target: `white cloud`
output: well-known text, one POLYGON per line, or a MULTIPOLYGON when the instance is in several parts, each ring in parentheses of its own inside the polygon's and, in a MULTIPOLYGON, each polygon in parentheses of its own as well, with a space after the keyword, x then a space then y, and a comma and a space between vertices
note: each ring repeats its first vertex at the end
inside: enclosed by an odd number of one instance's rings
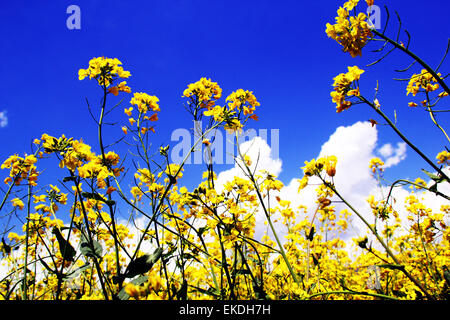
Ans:
POLYGON ((402 161, 406 158, 406 153, 407 147, 406 143, 402 142, 398 142, 400 143, 397 143, 397 147, 394 151, 393 149, 391 153, 389 156, 385 156, 385 163, 384 167, 387 168, 396 165, 402 161))
POLYGON ((383 145, 378 151, 382 156, 386 158, 387 157, 391 156, 393 154, 394 150, 391 144, 389 143, 387 143, 383 145))
POLYGON ((0 128, 6 127, 8 124, 8 118, 6 114, 8 112, 5 110, 0 112, 0 128))
MULTIPOLYGON (((377 183, 371 175, 369 168, 370 159, 374 157, 374 153, 378 137, 376 128, 371 126, 369 122, 358 122, 353 125, 345 127, 343 126, 339 127, 322 146, 317 158, 329 155, 335 155, 338 159, 336 167, 336 174, 334 178, 334 182, 337 190, 356 210, 363 213, 370 218, 371 211, 366 201, 367 197, 375 190, 377 183)), ((286 198, 292 201, 292 207, 297 207, 300 203, 308 207, 308 218, 310 219, 317 206, 315 202, 316 198, 316 185, 320 182, 310 179, 310 185, 297 194, 298 186, 297 178, 293 178, 287 187, 282 190, 281 198, 286 198)), ((364 230, 364 224, 353 216, 346 237, 354 236, 364 230)), ((346 207, 343 204, 339 203, 335 203, 337 213, 346 207)))
MULTIPOLYGON (((257 172, 260 170, 265 170, 276 176, 280 175, 282 168, 282 163, 281 159, 276 159, 272 158, 270 147, 265 140, 258 136, 250 140, 240 144, 240 150, 243 156, 245 155, 249 156, 252 162, 250 166, 249 166, 251 170, 257 172)), ((237 163, 233 168, 223 171, 219 173, 215 184, 219 193, 227 181, 232 181, 234 176, 245 177, 244 173, 237 163)))
POLYGON ((373 151, 376 145, 377 139, 377 129, 367 122, 358 122, 353 125, 346 127, 341 126, 336 129, 335 133, 332 134, 327 142, 323 144, 319 156, 334 155, 337 157, 338 161, 336 168, 336 175, 334 178, 335 185, 341 191, 344 196, 350 197, 356 201, 367 189, 371 189, 374 185, 368 166, 371 158, 373 158, 373 151))
MULTIPOLYGON (((322 146, 318 157, 329 155, 335 155, 338 159, 336 170, 335 184, 342 195, 357 208, 366 211, 368 206, 365 200, 369 194, 376 186, 376 182, 372 177, 368 166, 375 150, 377 139, 377 130, 368 123, 358 122, 348 127, 339 127, 322 146)), ((252 170, 256 164, 256 160, 259 154, 258 170, 266 170, 276 176, 280 175, 282 168, 282 159, 272 159, 270 148, 263 139, 257 137, 242 144, 241 149, 243 153, 247 153, 253 161, 252 170)), ((279 196, 283 199, 291 201, 291 208, 295 209, 301 204, 308 207, 309 217, 315 209, 316 188, 314 179, 310 179, 310 185, 299 193, 297 177, 291 180, 280 192, 279 196)), ((220 191, 225 182, 231 180, 235 175, 243 178, 244 174, 239 166, 235 164, 235 168, 220 172, 216 185, 220 191)), ((260 209, 260 213, 256 215, 256 236, 260 237, 268 229, 264 223, 265 217, 260 209)), ((275 224, 278 233, 282 235, 286 233, 285 227, 281 223, 275 224)), ((362 226, 354 224, 356 234, 362 226)), ((310 159, 298 159, 299 165, 310 159)), ((275 203, 274 194, 271 203, 275 203)))

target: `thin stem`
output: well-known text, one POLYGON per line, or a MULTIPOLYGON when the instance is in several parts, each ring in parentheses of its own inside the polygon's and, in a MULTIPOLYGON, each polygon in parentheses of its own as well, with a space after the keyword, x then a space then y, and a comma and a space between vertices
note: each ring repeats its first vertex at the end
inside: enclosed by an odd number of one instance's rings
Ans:
POLYGON ((448 86, 446 84, 436 73, 432 68, 416 55, 408 49, 400 44, 374 29, 371 31, 376 35, 383 39, 397 48, 404 52, 412 58, 421 64, 436 80, 447 93, 450 94, 450 90, 448 86))
MULTIPOLYGON (((287 257, 284 249, 282 244, 278 237, 277 233, 274 227, 269 214, 264 203, 262 196, 259 190, 259 187, 250 169, 244 160, 243 162, 248 176, 254 186, 260 203, 262 207, 272 232, 274 236, 281 253, 283 259, 295 283, 300 287, 300 282, 289 261, 287 257)), ((238 135, 237 130, 235 136, 236 139, 237 149, 241 158, 244 159, 240 150, 238 139, 238 135)))
MULTIPOLYGON (((78 182, 74 180, 75 187, 78 195, 79 195, 80 199, 80 204, 81 206, 87 233, 89 243, 91 248, 94 248, 93 241, 90 228, 89 227, 88 215, 84 206, 83 200, 81 196, 81 192, 80 187, 78 182)), ((106 300, 109 300, 108 294, 104 284, 100 265, 97 259, 94 255, 93 259, 99 278, 99 279, 103 293, 104 296, 106 300)), ((74 173, 73 172, 69 170, 72 177, 74 177, 74 173)))
MULTIPOLYGON (((64 248, 60 248, 61 252, 65 252, 66 250, 66 246, 68 245, 71 234, 73 227, 74 222, 75 214, 73 214, 71 220, 70 225, 66 241, 64 248)), ((56 295, 56 300, 58 300, 61 289, 62 283, 62 277, 58 277, 58 281, 56 295)), ((64 268, 66 255, 64 254, 62 255, 62 259, 61 268, 59 274, 63 275, 63 270, 64 268)), ((74 208, 76 207, 77 201, 77 194, 75 194, 74 208)))
POLYGON ((402 182, 413 185, 422 189, 424 189, 430 192, 432 192, 448 200, 450 200, 450 197, 436 190, 435 191, 422 185, 416 183, 405 179, 398 179, 391 185, 390 190, 388 194, 385 206, 386 209, 387 201, 390 197, 392 192, 395 185, 401 182, 402 182))
POLYGON ((408 139, 407 139, 391 120, 377 107, 371 102, 362 96, 358 96, 359 99, 373 108, 389 125, 400 137, 405 142, 423 159, 446 180, 450 183, 450 178, 438 167, 425 155, 408 139))
MULTIPOLYGON (((105 165, 105 152, 103 142, 102 131, 102 127, 103 123, 106 104, 107 94, 108 94, 105 83, 102 87, 103 89, 103 96, 101 109, 100 118, 98 122, 98 136, 101 152, 103 164, 105 165)), ((113 231, 112 235, 114 240, 115 251, 116 267, 116 273, 119 278, 121 273, 120 267, 119 248, 115 219, 114 211, 112 205, 108 203, 109 212, 111 217, 112 231, 113 231)), ((110 186, 109 176, 106 180, 106 185, 108 189, 110 186)), ((122 282, 119 281, 119 292, 122 288, 122 282)), ((111 195, 109 192, 108 197, 109 202, 111 199, 111 195)))
MULTIPOLYGON (((25 246, 25 258, 24 265, 28 265, 28 257, 29 237, 29 225, 30 217, 31 209, 30 211, 31 201, 31 186, 29 183, 28 188, 27 213, 26 231, 25 246)), ((22 297, 25 301, 26 300, 28 299, 27 288, 27 272, 28 268, 24 267, 24 274, 22 290, 22 297)))
POLYGON ((430 117, 433 122, 443 133, 449 142, 450 142, 450 139, 446 132, 442 127, 443 126, 439 125, 435 117, 434 112, 431 107, 430 104, 430 98, 428 92, 426 92, 427 101, 426 108, 426 109, 429 113, 430 117))
MULTIPOLYGON (((0 205, 0 212, 3 207, 12 190, 12 188, 13 188, 15 184, 14 181, 12 181, 2 201, 0 205)), ((22 173, 20 172, 17 174, 19 175, 22 173)))

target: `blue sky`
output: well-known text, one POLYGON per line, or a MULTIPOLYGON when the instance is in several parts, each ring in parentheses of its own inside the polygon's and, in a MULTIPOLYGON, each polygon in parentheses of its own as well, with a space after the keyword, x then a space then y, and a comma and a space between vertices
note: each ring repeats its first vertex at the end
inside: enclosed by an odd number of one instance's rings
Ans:
MULTIPOLYGON (((325 35, 325 23, 334 21, 337 9, 343 1, 191 1, 29 1, 3 1, 0 16, 0 74, 2 78, 0 89, 0 112, 6 111, 8 124, 0 129, 1 148, 0 155, 1 162, 11 154, 30 152, 30 143, 44 132, 58 137, 62 134, 77 139, 81 137, 97 151, 97 130, 87 110, 85 98, 89 99, 94 109, 100 98, 100 91, 93 81, 78 81, 78 68, 85 68, 92 57, 103 56, 119 58, 132 75, 128 82, 133 91, 142 91, 159 97, 161 110, 156 134, 153 138, 155 146, 169 144, 172 130, 192 127, 189 116, 183 108, 181 95, 186 86, 202 77, 210 78, 222 87, 224 97, 236 89, 252 90, 262 105, 257 111, 260 121, 251 123, 253 128, 280 129, 279 156, 284 161, 280 179, 285 182, 299 175, 303 162, 317 156, 321 146, 337 128, 373 118, 379 120, 365 105, 359 105, 338 115, 329 95, 333 77, 346 70, 347 65, 357 65, 366 71, 361 82, 361 91, 371 98, 377 79, 381 80, 379 99, 387 114, 392 116, 395 108, 399 127, 432 159, 447 142, 422 110, 412 110, 407 106, 406 83, 393 81, 392 77, 409 77, 415 69, 400 75, 392 70, 408 66, 410 60, 396 51, 381 63, 368 69, 364 66, 380 56, 369 51, 379 46, 372 44, 366 48, 362 57, 353 58, 341 52, 341 47, 325 35), (69 30, 66 26, 66 8, 73 3, 81 8, 81 30, 69 30)), ((434 67, 441 60, 449 35, 448 14, 450 7, 447 1, 374 1, 379 6, 387 4, 391 12, 389 35, 395 34, 397 25, 394 12, 398 11, 404 25, 412 36, 411 49, 434 67)), ((396 176, 417 176, 424 163, 408 149, 407 160, 389 171, 396 176)), ((401 141, 388 127, 379 127, 379 145, 389 142, 394 144, 401 141)), ((107 130, 107 145, 121 136, 120 125, 107 130)), ((121 109, 111 114, 111 121, 124 125, 126 118, 121 109)), ((449 114, 443 113, 438 116, 441 124, 449 124, 449 114)), ((49 168, 48 174, 57 174, 60 180, 65 174, 49 168)), ((202 172, 204 167, 193 167, 194 172, 202 172)), ((231 166, 218 165, 218 172, 231 166)), ((440 70, 448 70, 448 60, 440 70)), ((124 99, 124 106, 128 107, 129 96, 124 99)), ((382 10, 382 24, 386 17, 382 10)))

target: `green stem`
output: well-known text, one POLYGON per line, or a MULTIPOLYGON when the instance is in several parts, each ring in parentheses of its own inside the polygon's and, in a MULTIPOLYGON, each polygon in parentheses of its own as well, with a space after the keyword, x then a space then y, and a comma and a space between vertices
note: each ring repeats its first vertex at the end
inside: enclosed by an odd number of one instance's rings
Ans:
MULTIPOLYGON (((115 216, 114 211, 111 204, 108 203, 109 212, 110 212, 113 235, 115 249, 116 269, 117 276, 120 277, 121 272, 120 268, 119 247, 115 220, 115 216)), ((105 165, 105 152, 103 143, 102 132, 102 127, 104 115, 106 104, 107 92, 106 85, 103 85, 103 99, 102 103, 101 112, 98 124, 98 138, 102 156, 102 160, 105 165)), ((109 176, 106 180, 107 189, 110 187, 109 176)), ((122 282, 119 281, 119 292, 122 288, 122 282)), ((108 200, 111 201, 111 194, 108 194, 108 200)))
MULTIPOLYGON (((25 267, 28 263, 28 257, 29 237, 29 219, 31 211, 30 209, 31 203, 31 186, 29 183, 28 188, 27 213, 26 231, 25 248, 25 258, 24 263, 25 267)), ((23 300, 27 300, 28 299, 27 288, 27 272, 28 268, 26 267, 24 269, 24 274, 22 290, 22 296, 23 300)))
POLYGON ((408 55, 424 67, 436 80, 448 94, 450 94, 450 90, 449 88, 443 80, 437 74, 432 68, 416 55, 406 48, 400 44, 374 29, 372 31, 373 33, 394 46, 408 55))
MULTIPOLYGON (((78 181, 74 181, 75 187, 80 199, 80 204, 82 209, 82 213, 84 218, 84 221, 86 228, 89 244, 92 248, 94 248, 92 235, 91 232, 89 225, 88 216, 82 199, 80 187, 78 181)), ((103 294, 106 300, 109 300, 107 291, 103 279, 104 281, 103 276, 101 271, 101 267, 96 257, 95 256, 91 259, 93 259, 95 267, 97 271, 103 294)), ((69 170, 70 173, 72 177, 74 177, 74 173, 73 172, 69 170)))
MULTIPOLYGON (((66 251, 66 246, 68 245, 71 234, 73 227, 74 222, 75 214, 73 214, 71 220, 67 237, 66 241, 66 245, 62 249, 60 248, 61 253, 66 251)), ((58 281, 56 295, 56 300, 59 300, 59 295, 61 291, 62 282, 62 277, 58 277, 58 281)), ((66 255, 62 254, 62 259, 61 268, 59 274, 63 275, 64 268, 66 255)), ((77 194, 75 194, 74 208, 76 207, 77 199, 77 194)))
MULTIPOLYGON (((392 191, 395 185, 401 182, 407 183, 428 191, 431 192, 435 193, 435 194, 444 198, 448 200, 450 200, 450 197, 436 190, 429 190, 431 189, 424 186, 408 180, 404 179, 398 179, 391 185, 389 193, 387 197, 388 200, 391 195, 392 191)), ((386 204, 385 207, 386 209, 386 204)))
POLYGON ((359 96, 359 99, 367 104, 373 108, 389 125, 400 137, 405 142, 423 159, 446 180, 450 183, 450 178, 425 155, 409 140, 402 134, 391 120, 377 107, 372 103, 362 96, 359 96))
MULTIPOLYGON (((3 207, 12 190, 13 186, 15 185, 14 181, 12 181, 2 201, 0 205, 0 212, 3 207)), ((17 173, 19 174, 22 172, 17 173)))
POLYGON ((430 98, 428 92, 426 92, 427 100, 426 108, 429 113, 430 117, 433 122, 443 133, 449 142, 450 142, 450 139, 443 127, 438 123, 436 119, 433 111, 430 105, 430 98))
POLYGON ((222 237, 219 226, 217 226, 217 233, 219 237, 220 249, 221 247, 222 260, 221 265, 222 263, 222 267, 225 271, 226 278, 229 285, 230 293, 230 299, 232 300, 236 299, 234 292, 233 282, 232 282, 228 267, 227 259, 225 251, 223 244, 222 237))
MULTIPOLYGON (((295 283, 300 287, 300 282, 289 261, 286 255, 284 248, 279 239, 268 212, 265 205, 257 183, 254 178, 253 174, 248 166, 244 160, 243 162, 245 167, 247 171, 248 176, 255 188, 259 201, 260 202, 271 230, 274 236, 281 253, 283 259, 295 283)), ((240 150, 238 140, 238 135, 237 130, 235 134, 237 148, 239 155, 243 161, 244 158, 240 150)))

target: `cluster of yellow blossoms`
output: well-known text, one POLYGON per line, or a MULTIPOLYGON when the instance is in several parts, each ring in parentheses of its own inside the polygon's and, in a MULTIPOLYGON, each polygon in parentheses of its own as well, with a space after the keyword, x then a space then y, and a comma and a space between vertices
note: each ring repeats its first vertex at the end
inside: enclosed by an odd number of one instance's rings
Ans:
MULTIPOLYGON (((160 111, 159 103, 158 105, 159 100, 156 96, 152 96, 146 93, 140 92, 135 93, 130 101, 130 104, 137 107, 139 113, 137 119, 137 120, 132 116, 133 107, 125 108, 124 112, 129 118, 129 122, 132 127, 137 121, 137 125, 140 134, 144 134, 150 131, 155 132, 154 126, 150 126, 146 124, 148 121, 153 122, 158 120, 158 116, 156 112, 160 111), (151 116, 147 115, 149 110, 154 112, 151 116)), ((121 128, 126 135, 128 132, 128 127, 125 126, 121 128)))
POLYGON ((37 185, 36 181, 39 174, 35 165, 34 165, 37 161, 36 155, 25 155, 24 158, 17 155, 13 155, 6 159, 1 166, 1 169, 10 169, 9 175, 4 181, 6 184, 10 182, 14 182, 14 184, 19 185, 24 179, 28 181, 29 184, 35 186, 37 185))
POLYGON ((443 164, 445 166, 449 166, 450 164, 450 152, 446 150, 445 150, 441 152, 436 156, 437 161, 438 159, 438 164, 443 164))
MULTIPOLYGON (((410 92, 414 97, 418 93, 421 88, 427 92, 431 92, 436 90, 439 88, 439 84, 435 82, 437 82, 437 81, 427 70, 423 69, 420 74, 415 74, 411 77, 407 86, 407 94, 408 96, 410 92)), ((440 73, 436 74, 440 77, 442 77, 440 73)))
POLYGON ((226 101, 229 101, 228 106, 231 111, 235 109, 240 110, 238 111, 243 111, 244 115, 253 115, 256 107, 261 105, 257 100, 252 91, 245 90, 239 89, 231 94, 226 98, 226 101))
POLYGON ((118 155, 111 151, 103 155, 97 155, 91 151, 91 147, 81 141, 71 139, 67 139, 63 134, 60 138, 53 137, 47 134, 43 134, 41 138, 42 142, 42 146, 46 154, 57 153, 61 158, 59 165, 60 168, 66 168, 73 172, 77 169, 78 175, 82 178, 95 180, 98 188, 106 188, 106 184, 105 180, 110 176, 119 176, 124 169, 123 167, 120 168, 116 167, 120 160, 118 155))
POLYGON ((106 180, 109 176, 113 176, 117 177, 125 169, 121 168, 112 168, 119 163, 119 156, 111 151, 105 154, 105 159, 101 156, 97 156, 87 163, 82 166, 78 168, 78 173, 80 177, 87 179, 96 179, 97 187, 103 189, 106 187, 106 180))
POLYGON ((337 160, 336 156, 331 155, 333 156, 328 156, 317 159, 317 160, 313 159, 310 161, 305 161, 305 166, 301 168, 303 169, 304 176, 310 177, 314 175, 319 175, 324 169, 328 176, 332 177, 335 175, 336 171, 337 160))
POLYGON ((374 175, 377 171, 380 173, 384 171, 383 165, 384 167, 384 162, 379 158, 377 157, 375 157, 370 160, 369 167, 374 175))
POLYGON ((337 111, 338 113, 349 108, 352 104, 351 102, 346 100, 347 97, 358 96, 360 95, 359 87, 357 85, 353 90, 351 87, 352 84, 360 79, 360 75, 365 71, 360 69, 356 66, 352 67, 348 67, 348 72, 340 74, 333 79, 334 81, 333 86, 335 90, 330 93, 333 102, 337 104, 337 111))
POLYGON ((50 184, 50 189, 47 194, 43 194, 39 196, 33 195, 33 203, 38 203, 34 208, 37 212, 41 211, 43 213, 55 213, 58 209, 58 204, 66 205, 67 201, 67 193, 62 193, 58 187, 50 184), (50 202, 50 206, 46 205, 45 203, 48 199, 50 202))
POLYGON ((109 92, 116 96, 121 92, 131 93, 131 89, 130 87, 126 85, 126 81, 123 81, 116 86, 114 86, 108 89, 108 93, 109 92))
MULTIPOLYGON (((190 99, 189 104, 193 114, 197 115, 200 111, 204 116, 212 116, 214 120, 218 125, 223 124, 225 129, 232 132, 241 129, 246 121, 250 118, 256 120, 258 119, 254 111, 260 104, 257 100, 252 91, 239 89, 229 95, 225 101, 228 102, 228 107, 216 105, 217 101, 222 95, 222 89, 217 83, 203 77, 199 80, 188 85, 188 88, 184 90, 183 96, 190 99), (203 112, 198 109, 208 109, 203 112)), ((208 139, 203 142, 208 145, 208 139)))
MULTIPOLYGON (((158 116, 156 112, 160 112, 159 101, 158 97, 142 92, 134 92, 130 101, 131 107, 124 109, 124 113, 129 117, 129 122, 131 126, 137 123, 139 133, 143 135, 149 131, 155 132, 155 128, 146 124, 147 120, 153 122, 158 120, 158 116), (132 111, 135 109, 131 106, 136 106, 139 112, 137 119, 132 116, 132 111), (150 109, 153 113, 152 115, 147 115, 150 109)), ((116 58, 97 57, 99 58, 94 58, 89 61, 89 68, 79 70, 79 80, 82 80, 87 77, 97 79, 100 86, 108 87, 119 78, 130 78, 130 72, 123 69, 121 61, 116 58)), ((116 96, 121 92, 129 93, 133 92, 127 84, 125 80, 112 87, 108 88, 108 92, 116 96)), ((126 135, 129 130, 129 126, 122 126, 122 130, 126 135)))
POLYGON ((151 96, 145 93, 139 92, 141 93, 134 93, 134 95, 130 102, 131 105, 137 106, 138 109, 140 113, 146 114, 150 108, 153 112, 157 112, 160 111, 159 104, 158 105, 159 99, 155 96, 151 96))
POLYGON ((220 99, 222 95, 222 90, 218 84, 204 77, 202 77, 199 81, 189 84, 187 88, 183 91, 183 96, 189 98, 196 98, 198 103, 200 103, 201 107, 210 109, 214 105, 216 100, 220 99))
MULTIPOLYGON (((101 86, 108 87, 118 78, 126 78, 130 77, 130 72, 124 70, 122 66, 122 62, 116 58, 97 57, 90 60, 89 63, 89 67, 86 69, 80 69, 78 73, 79 77, 79 80, 83 80, 84 78, 89 77, 89 79, 96 79, 101 86)), ((121 91, 129 92, 129 88, 125 86, 126 82, 122 82, 117 88, 112 90, 113 94, 116 90, 121 91)))
POLYGON ((338 16, 335 18, 336 22, 335 24, 326 23, 326 34, 331 38, 337 41, 343 48, 343 52, 349 52, 352 57, 360 56, 362 49, 366 44, 368 40, 372 35, 370 27, 367 21, 366 22, 367 17, 364 13, 360 13, 356 16, 351 16, 351 13, 354 8, 358 4, 359 0, 352 0, 347 2, 337 10, 338 16))

